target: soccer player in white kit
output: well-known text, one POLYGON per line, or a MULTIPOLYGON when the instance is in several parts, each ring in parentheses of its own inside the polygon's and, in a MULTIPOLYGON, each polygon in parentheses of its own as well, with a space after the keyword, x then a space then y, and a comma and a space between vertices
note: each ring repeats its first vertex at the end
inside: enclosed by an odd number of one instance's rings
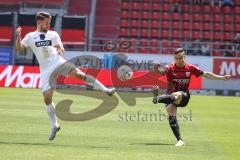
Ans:
POLYGON ((45 104, 46 112, 47 112, 52 125, 51 132, 49 136, 49 140, 53 140, 55 138, 56 134, 60 129, 55 112, 55 107, 52 101, 53 94, 54 88, 50 84, 55 82, 50 82, 56 80, 56 76, 54 79, 50 78, 53 72, 55 72, 57 68, 59 68, 55 76, 61 75, 66 76, 74 77, 84 81, 90 85, 94 87, 94 89, 102 91, 110 95, 114 94, 116 88, 106 88, 103 84, 93 77, 84 73, 74 66, 73 64, 64 66, 63 64, 70 64, 62 57, 65 51, 63 45, 59 36, 57 32, 49 30, 51 19, 51 14, 42 11, 37 13, 35 18, 37 25, 36 31, 28 33, 22 40, 21 37, 21 32, 22 28, 18 27, 16 30, 16 47, 17 51, 21 51, 25 48, 30 47, 33 51, 39 63, 40 69, 41 88, 43 95, 45 104))

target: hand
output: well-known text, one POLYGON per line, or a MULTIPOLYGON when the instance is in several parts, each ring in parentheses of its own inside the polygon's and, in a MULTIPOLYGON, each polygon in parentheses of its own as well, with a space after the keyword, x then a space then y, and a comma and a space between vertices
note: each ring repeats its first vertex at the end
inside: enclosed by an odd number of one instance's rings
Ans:
POLYGON ((153 68, 155 71, 158 70, 159 66, 160 68, 160 63, 155 63, 153 67, 153 68))
POLYGON ((20 37, 21 37, 21 33, 22 29, 20 26, 16 29, 16 35, 20 37))
POLYGON ((231 75, 224 75, 223 78, 223 80, 229 80, 231 77, 231 75))

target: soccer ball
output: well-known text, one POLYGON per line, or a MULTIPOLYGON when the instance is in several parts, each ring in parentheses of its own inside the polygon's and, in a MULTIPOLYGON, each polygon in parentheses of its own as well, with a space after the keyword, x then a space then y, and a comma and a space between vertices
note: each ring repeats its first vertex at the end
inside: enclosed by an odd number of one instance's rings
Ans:
POLYGON ((124 65, 120 66, 117 70, 117 77, 122 81, 126 81, 132 78, 133 74, 133 73, 132 69, 128 66, 127 65, 124 65))

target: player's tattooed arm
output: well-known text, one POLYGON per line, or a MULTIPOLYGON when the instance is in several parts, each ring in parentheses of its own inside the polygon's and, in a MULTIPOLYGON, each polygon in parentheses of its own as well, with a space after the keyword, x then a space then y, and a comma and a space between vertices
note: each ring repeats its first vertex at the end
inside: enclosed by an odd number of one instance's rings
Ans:
POLYGON ((222 80, 229 80, 231 77, 231 75, 223 75, 225 76, 217 75, 215 74, 210 72, 204 71, 202 75, 202 77, 209 79, 222 80))
POLYGON ((21 42, 21 34, 22 28, 19 26, 16 30, 16 41, 15 45, 16 43, 16 48, 17 52, 21 52, 24 48, 24 47, 21 42))
POLYGON ((157 73, 162 74, 162 75, 165 74, 167 70, 167 66, 164 66, 159 63, 155 63, 153 66, 153 71, 157 73))
POLYGON ((58 44, 54 46, 57 50, 60 55, 63 56, 65 51, 64 47, 59 45, 60 44, 58 44))

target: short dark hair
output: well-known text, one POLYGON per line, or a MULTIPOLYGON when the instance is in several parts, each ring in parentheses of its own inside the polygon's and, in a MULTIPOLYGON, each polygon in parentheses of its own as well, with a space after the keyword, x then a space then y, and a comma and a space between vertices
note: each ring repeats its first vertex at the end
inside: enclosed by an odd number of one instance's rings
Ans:
POLYGON ((51 17, 51 14, 46 12, 41 11, 36 14, 35 19, 36 21, 41 20, 43 20, 45 18, 51 19, 52 15, 51 17))
POLYGON ((185 55, 185 49, 181 48, 177 48, 174 52, 175 55, 179 53, 184 52, 185 55))

